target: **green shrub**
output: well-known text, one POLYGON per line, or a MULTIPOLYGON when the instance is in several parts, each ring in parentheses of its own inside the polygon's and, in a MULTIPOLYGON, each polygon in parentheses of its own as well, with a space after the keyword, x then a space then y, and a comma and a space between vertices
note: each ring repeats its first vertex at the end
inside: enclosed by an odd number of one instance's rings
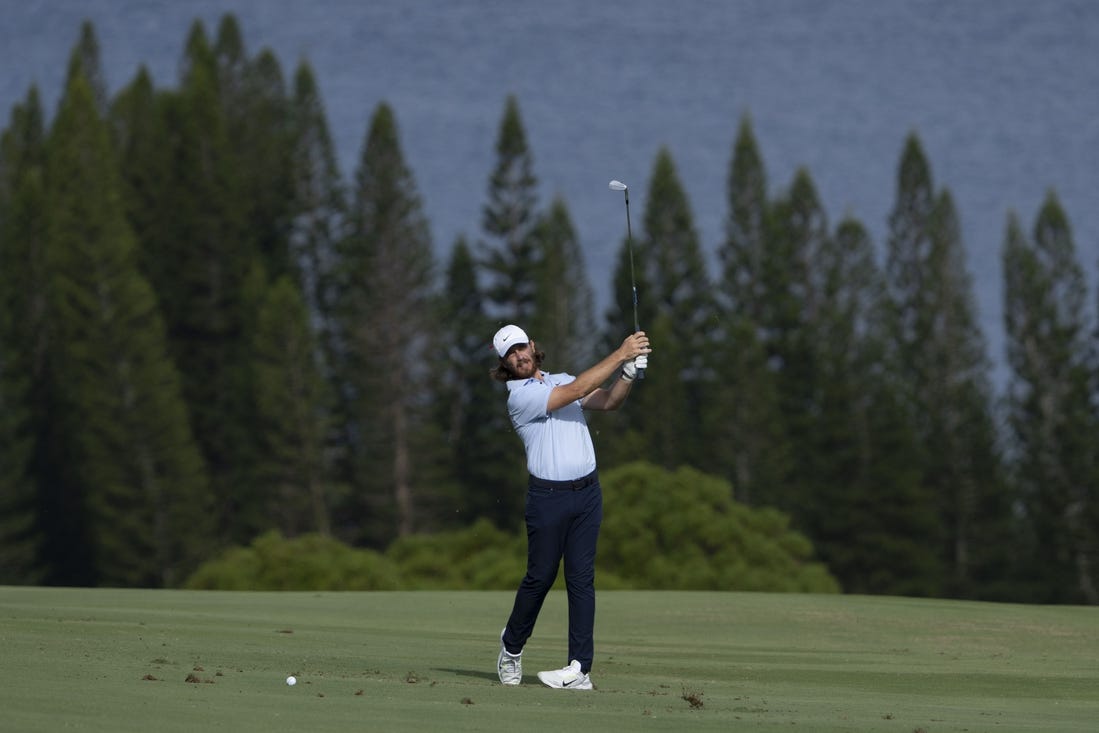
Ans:
POLYGON ((483 518, 466 528, 442 533, 414 535, 396 540, 386 551, 386 557, 398 567, 408 587, 424 589, 514 589, 524 573, 526 558, 525 536, 519 533, 507 533, 497 528, 488 520, 483 518))
POLYGON ((400 588, 400 576, 395 566, 381 554, 370 550, 352 548, 330 537, 312 533, 288 540, 275 530, 259 536, 249 547, 231 548, 219 557, 205 563, 188 580, 185 587, 194 589, 241 590, 392 590, 400 588))
POLYGON ((630 587, 650 589, 735 590, 809 592, 839 592, 839 585, 823 565, 812 560, 812 544, 802 535, 790 529, 788 516, 774 509, 753 509, 733 501, 731 487, 726 481, 685 467, 673 472, 645 463, 633 463, 608 471, 602 478, 606 509, 600 540, 598 565, 630 587))
MULTIPOLYGON (((825 566, 812 560, 812 546, 804 536, 790 529, 788 516, 774 509, 752 509, 734 501, 729 483, 685 467, 674 472, 636 462, 607 472, 602 478, 605 511, 597 558, 597 582, 599 589, 661 589, 837 592, 840 588, 825 566)), ((332 538, 314 534, 288 539, 273 531, 259 537, 248 547, 231 549, 200 567, 185 584, 192 589, 272 590, 370 590, 425 589, 515 590, 526 569, 526 537, 519 517, 520 526, 514 532, 501 531, 485 518, 457 531, 412 535, 395 541, 384 554, 350 547, 332 538)), ((564 588, 562 572, 555 587, 564 588)))

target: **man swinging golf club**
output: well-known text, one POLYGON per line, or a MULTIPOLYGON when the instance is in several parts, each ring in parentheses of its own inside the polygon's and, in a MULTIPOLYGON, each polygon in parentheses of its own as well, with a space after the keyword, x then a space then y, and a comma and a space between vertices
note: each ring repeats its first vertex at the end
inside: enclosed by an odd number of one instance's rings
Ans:
POLYGON ((569 615, 567 667, 537 673, 540 680, 551 688, 592 690, 590 675, 594 652, 593 635, 595 611, 594 568, 597 541, 602 517, 602 499, 593 445, 582 410, 615 410, 625 401, 640 370, 646 369, 650 349, 648 337, 641 330, 629 335, 613 353, 577 376, 541 371, 544 354, 519 326, 507 325, 497 331, 492 342, 500 361, 492 376, 508 386, 508 414, 525 447, 529 477, 525 514, 528 542, 527 571, 517 591, 512 611, 502 635, 497 667, 500 681, 506 685, 518 685, 522 678, 522 649, 531 635, 545 597, 556 579, 559 563, 564 559, 569 615), (602 387, 620 367, 622 372, 610 387, 602 387))

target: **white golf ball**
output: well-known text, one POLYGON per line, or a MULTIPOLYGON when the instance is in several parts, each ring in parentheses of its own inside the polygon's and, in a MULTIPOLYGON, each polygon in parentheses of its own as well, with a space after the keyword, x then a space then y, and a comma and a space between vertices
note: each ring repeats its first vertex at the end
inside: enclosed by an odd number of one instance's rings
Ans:
POLYGON ((295 685, 297 681, 295 677, 293 676, 288 676, 286 679, 286 684, 290 686, 294 686, 295 685))

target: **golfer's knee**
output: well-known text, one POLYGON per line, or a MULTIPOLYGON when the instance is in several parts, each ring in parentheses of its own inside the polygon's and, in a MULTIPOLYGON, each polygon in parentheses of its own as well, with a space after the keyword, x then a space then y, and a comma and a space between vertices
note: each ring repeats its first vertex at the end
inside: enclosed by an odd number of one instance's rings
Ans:
POLYGON ((590 568, 576 570, 570 570, 566 569, 565 578, 568 587, 580 590, 585 589, 589 589, 594 587, 594 569, 590 568))
POLYGON ((532 591, 546 593, 553 585, 556 579, 557 573, 556 569, 548 570, 540 570, 536 568, 528 570, 523 582, 524 587, 532 591))

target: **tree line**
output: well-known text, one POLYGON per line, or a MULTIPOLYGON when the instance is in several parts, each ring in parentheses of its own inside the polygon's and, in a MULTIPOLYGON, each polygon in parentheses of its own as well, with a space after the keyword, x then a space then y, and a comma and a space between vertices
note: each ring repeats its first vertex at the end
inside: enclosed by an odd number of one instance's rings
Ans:
MULTIPOLYGON (((383 549, 399 538, 471 526, 479 518, 508 529, 520 521, 526 474, 520 445, 507 420, 502 387, 489 379, 491 333, 504 322, 519 322, 540 342, 552 370, 577 372, 633 329, 630 265, 623 237, 606 312, 597 315, 574 223, 563 197, 543 204, 517 98, 505 98, 478 234, 458 238, 439 259, 413 173, 403 157, 394 109, 382 102, 371 115, 352 179, 341 176, 313 69, 303 60, 288 83, 273 52, 247 53, 238 22, 226 14, 212 39, 197 20, 188 33, 176 88, 156 88, 144 67, 113 97, 106 90, 93 26, 86 22, 69 60, 66 86, 50 122, 35 87, 12 109, 0 150, 0 583, 175 587, 203 561, 274 529, 288 537, 318 532, 357 547, 383 549)), ((807 169, 774 191, 749 116, 736 129, 728 167, 725 231, 712 273, 669 148, 656 153, 635 245, 641 323, 654 339, 654 363, 624 411, 590 418, 603 469, 642 458, 671 471, 685 465, 729 482, 738 503, 786 511, 845 591, 1058 603, 1099 603, 1099 458, 1099 374, 1094 307, 1066 215, 1052 189, 1029 227, 1009 212, 1002 251, 1009 386, 995 394, 952 195, 936 182, 915 132, 903 141, 886 241, 878 245, 855 217, 830 222, 807 169)))

